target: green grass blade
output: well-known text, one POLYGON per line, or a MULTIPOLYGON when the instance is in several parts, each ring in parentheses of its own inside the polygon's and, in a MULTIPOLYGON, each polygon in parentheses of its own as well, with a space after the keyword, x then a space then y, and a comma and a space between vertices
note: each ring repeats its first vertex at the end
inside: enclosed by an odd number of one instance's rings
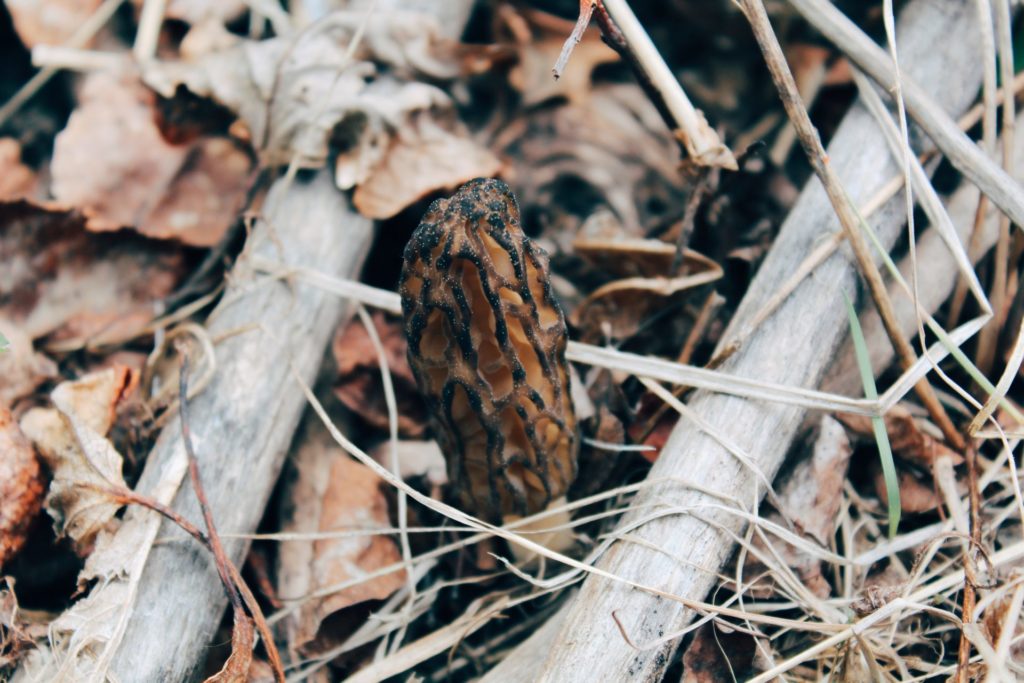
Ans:
MULTIPOLYGON (((986 377, 979 370, 960 348, 952 340, 941 326, 936 323, 932 316, 926 315, 923 319, 924 323, 938 339, 957 363, 971 378, 980 387, 990 396, 995 392, 995 385, 986 377)), ((887 270, 893 279, 909 290, 909 287, 889 253, 882 246, 877 235, 858 210, 857 213, 860 226, 871 242, 882 259, 887 270)), ((1024 414, 1004 397, 999 402, 1000 407, 1007 411, 1018 423, 1024 422, 1024 414)), ((850 200, 852 205, 856 210, 856 205, 850 200)))
MULTIPOLYGON (((879 416, 872 416, 872 426, 881 462, 887 496, 889 537, 893 538, 896 534, 901 514, 901 507, 898 481, 891 447, 883 418, 879 416)), ((846 303, 858 368, 860 372, 866 398, 870 400, 877 400, 878 394, 872 371, 868 349, 854 306, 844 291, 843 295, 846 303)))

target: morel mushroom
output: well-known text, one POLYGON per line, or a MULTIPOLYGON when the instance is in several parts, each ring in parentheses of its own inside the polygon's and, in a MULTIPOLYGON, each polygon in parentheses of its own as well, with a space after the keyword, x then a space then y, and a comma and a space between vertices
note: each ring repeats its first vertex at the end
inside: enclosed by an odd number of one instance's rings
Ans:
POLYGON ((476 179, 463 186, 453 197, 433 202, 405 248, 400 288, 410 365, 429 408, 433 431, 446 457, 450 479, 464 508, 490 521, 536 513, 564 495, 575 475, 578 443, 565 354, 567 334, 563 313, 550 288, 547 255, 522 232, 518 206, 510 189, 500 180, 476 179))

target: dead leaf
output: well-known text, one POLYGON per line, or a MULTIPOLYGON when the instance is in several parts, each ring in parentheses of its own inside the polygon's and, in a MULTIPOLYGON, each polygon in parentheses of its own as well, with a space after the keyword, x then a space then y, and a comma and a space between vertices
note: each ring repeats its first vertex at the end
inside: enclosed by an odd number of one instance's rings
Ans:
POLYGON ((8 0, 5 4, 10 14, 19 37, 26 47, 31 48, 39 44, 56 45, 63 45, 93 13, 100 5, 103 0, 8 0))
POLYGON ((17 141, 11 138, 0 138, 0 201, 33 197, 38 191, 36 174, 21 162, 21 146, 17 141))
MULTIPOLYGON (((939 456, 948 456, 955 467, 964 463, 964 457, 944 444, 939 440, 920 429, 906 406, 896 404, 885 413, 884 420, 893 453, 903 459, 925 467, 930 467, 939 456)), ((837 417, 848 427, 866 439, 874 440, 874 435, 870 417, 850 414, 841 414, 837 417)))
POLYGON ((54 196, 61 202, 81 209, 87 218, 86 228, 95 231, 109 231, 131 226, 147 236, 176 239, 198 246, 215 245, 235 220, 243 202, 251 163, 246 153, 226 139, 203 139, 190 145, 172 144, 164 140, 157 123, 155 97, 130 75, 118 77, 103 71, 89 75, 82 87, 81 102, 56 140, 52 165, 54 196))
POLYGON ((606 284, 593 291, 570 315, 573 325, 581 329, 581 340, 593 342, 607 338, 624 339, 636 333, 645 321, 664 309, 669 298, 681 292, 708 284, 722 278, 723 270, 717 263, 691 250, 684 251, 683 264, 678 275, 672 276, 671 269, 676 250, 674 245, 651 239, 577 239, 573 244, 576 253, 594 264, 601 273, 634 273, 606 284))
POLYGON ((29 395, 42 383, 57 376, 57 366, 51 359, 33 349, 32 341, 27 336, 23 328, 8 321, 0 313, 0 331, 7 340, 7 349, 0 353, 0 377, 4 378, 0 386, 0 405, 12 405, 19 399, 29 395))
MULTIPOLYGON (((780 474, 775 483, 776 498, 785 516, 772 509, 763 515, 772 521, 785 525, 787 519, 809 540, 825 548, 829 547, 834 536, 852 451, 848 438, 839 422, 828 416, 823 416, 818 424, 812 446, 787 469, 780 474)), ((813 594, 822 599, 829 597, 832 591, 830 583, 824 575, 821 560, 789 544, 772 537, 775 555, 786 563, 813 594)), ((751 553, 746 556, 744 575, 750 577, 766 574, 767 567, 751 553)), ((775 596, 774 582, 770 574, 752 592, 762 599, 775 596)), ((755 537, 752 543, 764 553, 769 553, 760 537, 755 537)))
POLYGON ((356 143, 347 148, 363 147, 358 141, 363 135, 392 134, 410 111, 450 106, 450 99, 442 90, 424 83, 401 81, 415 77, 452 78, 460 72, 461 64, 450 44, 442 39, 435 20, 415 12, 374 13, 368 20, 364 12, 337 11, 321 19, 312 30, 298 32, 294 37, 242 42, 233 48, 208 54, 193 62, 151 64, 144 73, 146 83, 170 99, 180 85, 199 97, 208 97, 235 112, 246 125, 266 165, 290 164, 296 158, 303 167, 319 167, 326 162, 330 142, 340 128, 359 122, 343 136, 356 143), (365 35, 350 57, 347 48, 355 32, 365 25, 365 35), (378 78, 378 66, 386 66, 395 78, 378 78))
MULTIPOLYGON (((936 509, 944 504, 943 498, 935 486, 931 477, 919 475, 909 471, 903 470, 898 472, 898 484, 900 495, 901 512, 909 514, 928 512, 936 509)), ((879 500, 886 500, 887 490, 884 476, 880 468, 876 466, 873 479, 875 492, 879 500)))
POLYGON ((28 626, 23 620, 20 612, 17 598, 14 591, 14 579, 10 577, 1 577, 0 582, 0 671, 6 671, 13 667, 24 655, 32 650, 34 646, 34 639, 29 632, 28 626))
POLYGON ((680 683, 714 683, 731 680, 746 680, 758 672, 751 670, 756 649, 753 638, 746 634, 735 632, 725 632, 712 623, 700 627, 682 657, 683 673, 680 683))
MULTIPOLYGON (((212 3, 207 0, 168 0, 164 14, 168 18, 177 19, 194 25, 209 20, 216 20, 222 23, 227 23, 240 17, 250 5, 243 0, 221 0, 212 3)), ((138 0, 136 0, 136 4, 143 4, 138 0)))
POLYGON ((22 433, 9 410, 0 404, 0 567, 4 566, 25 544, 31 527, 41 508, 45 484, 34 450, 28 440, 22 433))
POLYGON ((172 181, 160 200, 137 229, 141 234, 160 239, 177 239, 187 244, 202 247, 216 245, 223 237, 225 232, 238 218, 243 207, 249 182, 249 175, 252 164, 249 155, 231 140, 224 138, 205 138, 192 147, 178 174, 172 181))
POLYGON ((679 170, 681 151, 653 106, 637 85, 597 85, 584 103, 568 103, 535 108, 506 124, 491 145, 506 164, 503 176, 516 192, 524 217, 524 227, 531 235, 540 233, 557 242, 561 251, 572 253, 570 245, 584 221, 600 209, 610 210, 626 235, 641 237, 667 228, 684 214, 687 186, 679 170))
POLYGON ((81 216, 69 210, 41 206, 22 200, 0 203, 0 264, 0 318, 21 329, 23 335, 33 340, 48 336, 51 342, 61 341, 66 347, 91 342, 99 344, 135 335, 156 314, 155 303, 170 294, 181 275, 184 259, 181 249, 164 247, 132 235, 91 235, 84 230, 81 216))
MULTIPOLYGON (((353 460, 332 442, 322 429, 314 426, 294 455, 295 478, 286 488, 283 531, 294 533, 341 531, 390 527, 387 502, 380 488, 381 481, 371 470, 353 460)), ((363 576, 370 572, 401 560, 395 541, 389 535, 363 535, 310 541, 287 541, 282 543, 279 556, 278 593, 285 599, 307 595, 320 589, 363 576)), ((327 617, 351 605, 365 601, 385 598, 405 583, 405 571, 397 571, 322 597, 305 600, 298 611, 288 622, 288 642, 295 649, 310 646, 327 617)))
POLYGON ((48 640, 53 649, 40 646, 38 657, 33 663, 31 680, 59 680, 58 672, 69 680, 105 680, 109 661, 104 660, 105 648, 116 647, 123 634, 119 624, 133 604, 136 580, 147 558, 156 530, 161 518, 150 511, 140 511, 149 518, 127 518, 115 534, 105 529, 96 536, 95 545, 78 577, 78 587, 81 592, 94 583, 88 595, 79 599, 48 625, 48 640))
MULTIPOLYGON (((589 220, 581 230, 581 235, 572 241, 572 249, 596 268, 616 278, 656 278, 668 275, 676 257, 676 246, 657 239, 644 239, 628 237, 621 232, 610 234, 606 232, 596 233, 588 229, 592 224, 589 220)), ((692 274, 708 272, 721 273, 721 268, 715 261, 691 249, 684 249, 679 271, 692 274)))
POLYGON ((220 671, 216 674, 207 678, 204 683, 246 683, 249 677, 249 673, 253 658, 253 649, 255 641, 255 634, 254 621, 246 616, 241 610, 235 610, 232 633, 232 645, 231 654, 220 671))
MULTIPOLYGON (((1012 610, 1014 605, 1013 592, 1006 592, 984 608, 980 621, 991 643, 997 643, 1001 637, 1005 637, 1003 631, 1010 618, 1014 623, 1014 631, 1012 635, 1010 651, 1011 657, 1018 662, 1024 651, 1024 646, 1018 638, 1024 629, 1024 625, 1018 615, 1013 615, 1012 610)), ((1019 567, 1012 570, 1008 582, 1019 581, 1022 572, 1019 567)))
POLYGON ((906 590, 906 577, 901 568, 898 568, 892 564, 887 564, 883 570, 868 577, 859 592, 858 597, 851 602, 850 606, 858 616, 862 617, 875 611, 899 596, 906 590))
MULTIPOLYGON (((388 410, 385 401, 377 350, 359 319, 355 319, 336 333, 332 348, 338 368, 338 379, 334 387, 335 394, 347 408, 378 429, 387 430, 389 426, 388 410)), ((406 339, 400 322, 378 311, 373 314, 374 325, 387 355, 387 360, 396 396, 399 433, 413 439, 422 436, 426 428, 426 413, 406 356, 406 339)))
POLYGON ((805 534, 827 548, 834 536, 837 518, 842 502, 842 493, 853 450, 840 424, 831 417, 823 416, 819 422, 817 431, 809 457, 798 461, 792 469, 780 476, 775 485, 777 495, 787 517, 805 534))
POLYGON ((56 200, 82 209, 88 218, 87 227, 92 230, 113 230, 141 224, 149 207, 158 200, 163 190, 168 187, 182 165, 188 152, 188 147, 170 144, 161 137, 155 121, 153 96, 129 75, 117 76, 103 71, 89 75, 82 85, 79 97, 80 102, 55 142, 52 166, 52 190, 56 200))
POLYGON ((509 73, 509 83, 523 95, 523 106, 532 106, 554 97, 565 97, 571 102, 582 103, 591 93, 593 71, 602 64, 619 61, 619 55, 603 42, 598 30, 594 28, 584 33, 579 43, 575 45, 571 58, 559 78, 555 78, 552 71, 561 52, 565 39, 573 30, 574 22, 538 10, 526 9, 518 11, 505 5, 498 15, 508 24, 517 45, 518 63, 509 73))
POLYGON ((105 436, 114 422, 117 407, 132 387, 133 377, 128 368, 113 368, 60 384, 50 395, 55 408, 33 408, 21 418, 21 429, 33 442, 52 474, 52 480, 46 502, 47 511, 54 520, 55 531, 60 536, 69 535, 79 549, 86 548, 122 505, 112 500, 107 490, 126 487, 121 471, 122 458, 105 436))
POLYGON ((502 164, 490 151, 474 142, 465 132, 453 133, 443 128, 426 112, 416 112, 406 125, 399 128, 382 160, 356 189, 353 199, 354 206, 365 216, 379 219, 390 218, 411 204, 438 190, 455 188, 474 178, 497 176, 502 164))
POLYGON ((623 424, 606 405, 601 404, 597 409, 597 414, 585 422, 584 433, 591 435, 592 439, 601 442, 601 446, 590 445, 585 440, 581 445, 579 456, 579 474, 571 489, 571 499, 581 498, 601 491, 609 487, 609 477, 620 460, 622 453, 614 450, 614 446, 626 444, 626 436, 623 424))

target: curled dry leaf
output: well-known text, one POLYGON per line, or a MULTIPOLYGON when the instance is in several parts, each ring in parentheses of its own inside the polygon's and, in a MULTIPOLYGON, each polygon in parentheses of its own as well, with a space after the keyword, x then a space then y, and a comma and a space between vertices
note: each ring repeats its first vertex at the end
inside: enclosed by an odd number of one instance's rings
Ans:
POLYGON ((0 567, 4 566, 24 545, 27 540, 29 531, 41 508, 45 484, 34 450, 28 440, 21 432, 9 410, 0 405, 0 567))
POLYGON ((266 164, 274 165, 288 164, 297 159, 304 166, 321 166, 327 159, 330 140, 338 134, 349 141, 348 149, 365 147, 365 136, 386 135, 399 127, 408 112, 449 104, 449 98, 439 89, 424 84, 377 78, 377 64, 388 67, 397 80, 414 77, 451 78, 458 74, 461 66, 449 43, 441 39, 436 20, 415 12, 373 13, 337 11, 292 37, 243 42, 227 50, 211 53, 191 63, 165 63, 150 65, 144 75, 146 82, 165 97, 172 98, 180 85, 196 96, 211 98, 236 113, 247 127, 266 164), (349 42, 364 23, 366 30, 358 47, 349 55, 349 42))
POLYGON ((502 181, 479 179, 468 183, 450 198, 433 202, 405 249, 400 288, 410 364, 428 406, 433 432, 447 458, 449 475, 465 508, 489 519, 536 513, 564 494, 576 474, 578 439, 565 352, 567 332, 562 311, 551 290, 546 253, 532 244, 522 231, 518 206, 509 188, 502 181))
POLYGON ((228 139, 204 138, 189 144, 171 144, 164 139, 158 127, 154 96, 131 76, 99 72, 90 75, 81 88, 81 102, 56 140, 52 165, 54 196, 61 202, 80 208, 86 214, 88 230, 105 231, 131 227, 148 236, 178 239, 188 244, 206 247, 217 243, 236 218, 244 200, 251 163, 248 154, 228 139))
POLYGON ((476 177, 497 175, 502 164, 491 152, 476 143, 464 132, 455 134, 440 126, 428 112, 415 112, 396 133, 381 161, 357 188, 352 202, 363 215, 380 219, 392 217, 411 204, 437 190, 454 188, 476 177))
POLYGON ((255 642, 255 632, 254 621, 238 609, 234 615, 231 643, 231 654, 221 669, 215 674, 207 678, 203 683, 246 683, 249 679, 249 674, 253 659, 253 649, 255 642))
POLYGON ((0 274, 0 319, 19 328, 31 341, 47 336, 51 343, 58 341, 67 346, 89 342, 98 344, 130 338, 153 318, 155 303, 170 294, 179 279, 184 263, 181 249, 158 248, 158 244, 130 235, 91 235, 84 230, 81 216, 71 211, 47 208, 21 200, 0 203, 0 274))
POLYGON ((579 43, 575 45, 568 65, 557 79, 553 77, 552 70, 563 48, 563 43, 574 27, 574 22, 538 10, 526 9, 518 11, 510 5, 502 5, 499 10, 499 16, 505 23, 517 47, 518 62, 509 74, 509 83, 522 94, 524 106, 531 106, 554 97, 564 97, 575 103, 583 103, 590 95, 592 88, 591 80, 594 69, 603 64, 618 61, 619 55, 604 43, 596 29, 584 33, 579 43))
POLYGON ((37 191, 37 179, 35 174, 21 162, 21 146, 17 141, 11 138, 0 138, 0 201, 6 201, 24 198, 29 198, 35 195, 37 191))
MULTIPOLYGON (((288 482, 284 496, 283 531, 297 534, 336 531, 340 533, 390 527, 387 501, 380 487, 382 481, 370 469, 354 461, 323 434, 315 432, 304 440, 294 456, 294 478, 288 482)), ((389 535, 379 534, 308 540, 283 541, 279 552, 278 593, 284 598, 297 598, 342 582, 358 579, 373 571, 400 561, 399 549, 389 535)), ((288 639, 293 650, 311 645, 327 616, 360 602, 386 598, 405 583, 405 573, 403 569, 324 596, 306 599, 287 622, 288 639)))
POLYGON ((105 437, 115 419, 117 406, 132 389, 134 377, 126 368, 112 368, 62 383, 50 394, 54 408, 33 408, 21 418, 21 429, 32 441, 53 475, 45 507, 54 520, 57 535, 69 535, 80 549, 88 546, 98 532, 110 521, 122 504, 111 500, 108 490, 125 487, 122 472, 122 458, 105 437))
MULTIPOLYGON (((1013 644, 1010 649, 1011 655, 1017 662, 1024 653, 1024 644, 1016 638, 1024 631, 1024 624, 1021 620, 1019 614, 1013 614, 1014 600, 1013 591, 1005 593, 985 607, 980 620, 990 642, 995 643, 1009 635, 1013 644), (1003 634, 1006 625, 1011 622, 1014 624, 1014 632, 1010 634, 1003 634)), ((1012 570, 1012 575, 1007 583, 1015 583, 1021 579, 1022 570, 1018 567, 1012 570)))
MULTIPOLYGON (((338 380, 334 387, 335 394, 347 408, 361 417, 374 427, 386 431, 389 426, 388 410, 384 397, 378 353, 360 319, 357 318, 336 332, 332 347, 334 357, 338 366, 338 380)), ((378 311, 373 314, 374 325, 384 348, 396 396, 399 433, 405 436, 416 438, 425 433, 426 413, 406 357, 406 341, 400 323, 378 311)))
POLYGON ((48 625, 47 632, 52 649, 40 645, 30 671, 29 680, 106 680, 109 665, 106 648, 116 648, 122 636, 126 615, 133 607, 137 581, 157 532, 161 518, 151 511, 137 508, 128 512, 124 522, 115 534, 105 529, 97 535, 94 546, 77 578, 78 591, 83 592, 92 584, 89 594, 78 600, 48 625))
MULTIPOLYGON (((938 508, 944 504, 943 498, 934 481, 931 477, 904 470, 898 473, 898 486, 900 494, 901 512, 911 514, 929 512, 938 508)), ((876 496, 881 502, 887 499, 887 487, 884 475, 877 464, 873 464, 874 475, 872 479, 876 496)))
POLYGON ((583 341, 601 339, 610 334, 613 339, 623 339, 635 333, 644 321, 665 308, 668 298, 680 292, 711 283, 721 278, 724 272, 718 264, 694 251, 685 250, 679 275, 672 275, 672 267, 676 254, 676 246, 654 239, 617 239, 583 238, 574 241, 573 246, 576 252, 602 272, 624 276, 596 289, 576 308, 571 317, 575 326, 579 327, 583 341))
POLYGON ((680 683, 713 683, 730 680, 745 680, 759 673, 753 669, 757 647, 755 641, 750 635, 733 631, 721 630, 714 622, 700 627, 682 657, 683 671, 680 683))
POLYGON ((0 672, 5 672, 18 663, 20 659, 32 650, 35 644, 31 626, 24 618, 19 608, 17 597, 14 591, 14 580, 10 577, 1 577, 0 582, 0 672))
POLYGON ((54 45, 63 45, 93 13, 100 5, 103 0, 7 0, 5 4, 10 14, 19 37, 26 47, 31 48, 39 44, 54 45))
POLYGON ((7 348, 0 353, 0 377, 4 378, 0 386, 0 406, 13 404, 19 399, 29 395, 42 383, 57 376, 57 365, 46 356, 34 350, 32 343, 21 326, 12 323, 0 314, 0 333, 7 339, 7 348))

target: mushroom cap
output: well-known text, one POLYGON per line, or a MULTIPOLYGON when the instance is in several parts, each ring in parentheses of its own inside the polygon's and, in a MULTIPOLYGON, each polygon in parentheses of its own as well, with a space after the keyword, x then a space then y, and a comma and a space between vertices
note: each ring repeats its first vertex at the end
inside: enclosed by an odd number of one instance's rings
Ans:
POLYGON ((452 197, 433 202, 406 246, 400 288, 410 366, 428 406, 433 432, 445 455, 450 478, 464 507, 488 519, 536 513, 565 493, 576 474, 578 442, 565 355, 567 332, 564 315, 550 287, 547 255, 522 232, 518 204, 505 182, 478 178, 461 187, 452 197))

